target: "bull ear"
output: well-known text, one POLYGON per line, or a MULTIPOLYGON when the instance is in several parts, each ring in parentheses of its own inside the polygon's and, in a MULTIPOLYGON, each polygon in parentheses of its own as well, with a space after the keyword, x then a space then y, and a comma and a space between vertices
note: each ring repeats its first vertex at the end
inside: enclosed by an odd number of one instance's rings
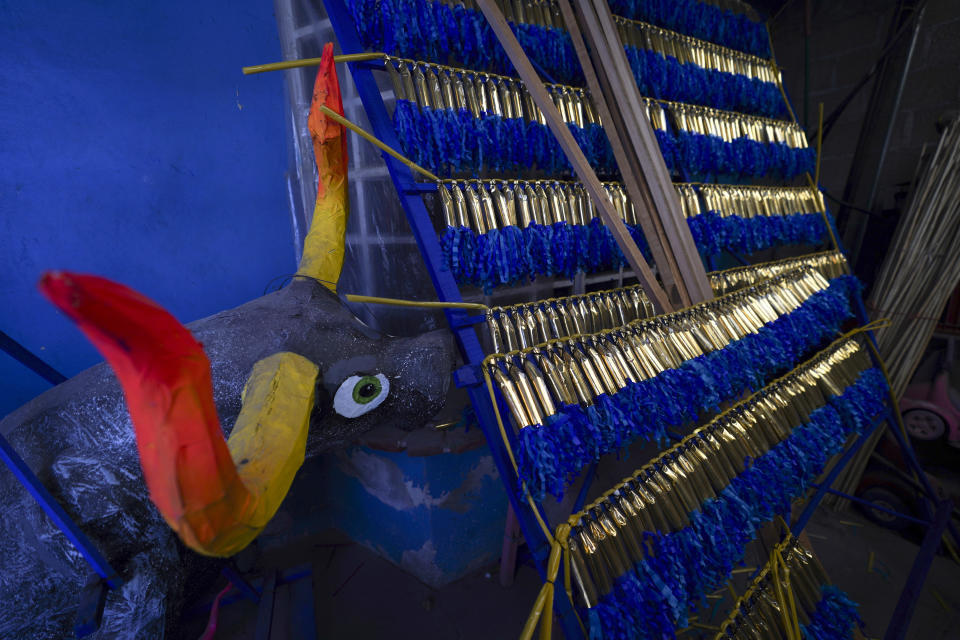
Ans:
POLYGON ((324 106, 342 116, 344 111, 333 55, 333 43, 327 43, 324 48, 315 83, 308 123, 313 143, 319 178, 316 203, 309 231, 305 239, 303 252, 297 274, 314 278, 334 292, 342 270, 344 258, 346 227, 349 211, 347 183, 347 164, 346 131, 343 126, 324 115, 320 108, 324 106))
POLYGON ((229 441, 225 441, 214 403, 209 359, 191 333, 161 306, 129 288, 102 278, 69 273, 50 273, 41 282, 41 291, 73 320, 107 359, 122 387, 136 435, 141 464, 152 502, 186 545, 204 555, 229 556, 239 551, 256 537, 276 511, 304 459, 306 439, 314 403, 318 367, 304 357, 288 352, 274 354, 256 363, 243 392, 243 406, 229 441))

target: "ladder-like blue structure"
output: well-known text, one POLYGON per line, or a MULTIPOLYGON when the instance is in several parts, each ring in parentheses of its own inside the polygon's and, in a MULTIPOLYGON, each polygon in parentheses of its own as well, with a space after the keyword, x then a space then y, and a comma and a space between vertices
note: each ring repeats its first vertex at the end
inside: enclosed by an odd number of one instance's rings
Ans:
MULTIPOLYGON (((519 480, 509 459, 494 414, 492 402, 483 382, 481 365, 485 356, 473 325, 483 322, 483 317, 456 310, 446 310, 445 314, 465 363, 453 376, 457 386, 466 388, 534 562, 542 580, 546 582, 550 543, 536 520, 548 521, 541 505, 531 506, 521 493, 519 480)), ((408 167, 384 153, 383 157, 428 270, 439 300, 446 302, 462 302, 461 291, 449 271, 444 270, 440 244, 422 195, 436 191, 436 184, 417 183, 408 167)), ((887 422, 931 502, 929 530, 918 558, 918 564, 925 560, 927 569, 945 528, 949 528, 955 541, 960 545, 960 537, 945 514, 950 512, 937 498, 916 457, 910 444, 898 429, 893 407, 891 406, 841 454, 840 459, 809 500, 805 509, 791 528, 795 535, 801 532, 845 465, 877 429, 887 422)), ((375 136, 394 149, 402 148, 373 73, 384 69, 382 62, 347 62, 375 136)), ((357 54, 365 52, 353 18, 344 0, 323 0, 342 54, 357 54)), ((887 633, 886 639, 902 638, 909 624, 912 608, 903 601, 907 593, 919 593, 916 581, 922 583, 927 571, 923 569, 912 572, 908 583, 887 633)), ((570 600, 563 589, 555 589, 554 607, 567 639, 585 638, 570 600)), ((574 506, 574 512, 582 507, 589 491, 595 463, 586 469, 586 477, 574 506)), ((861 325, 869 322, 862 299, 854 294, 857 317, 861 325)), ((827 212, 826 217, 834 238, 838 237, 832 217, 827 212)), ((512 448, 515 444, 513 433, 507 428, 506 434, 512 448)), ((500 396, 501 416, 509 413, 500 396)), ((563 581, 562 566, 555 582, 563 581)), ((712 256, 706 256, 709 266, 714 267, 712 256)), ((876 343, 871 331, 867 338, 876 343)), ((875 366, 880 364, 871 353, 875 366)))

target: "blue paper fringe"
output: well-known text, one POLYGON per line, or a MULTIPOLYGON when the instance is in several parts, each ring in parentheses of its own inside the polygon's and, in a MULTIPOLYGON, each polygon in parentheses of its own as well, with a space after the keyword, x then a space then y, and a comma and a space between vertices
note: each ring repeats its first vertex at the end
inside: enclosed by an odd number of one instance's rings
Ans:
MULTIPOLYGON (((545 125, 520 118, 505 118, 488 112, 476 119, 469 110, 421 108, 415 102, 397 99, 393 117, 394 125, 404 153, 418 164, 441 176, 470 174, 475 176, 484 171, 500 174, 507 172, 520 173, 534 169, 550 175, 572 175, 572 168, 558 143, 545 125)), ((600 125, 592 123, 582 128, 572 124, 568 125, 591 164, 600 175, 615 176, 617 171, 611 148, 600 125)))
POLYGON ((765 58, 770 58, 769 41, 765 25, 751 20, 745 15, 695 0, 611 0, 610 5, 613 13, 635 20, 646 22, 717 44, 765 58))
POLYGON ((726 250, 749 254, 765 249, 792 244, 820 244, 827 236, 827 229, 822 215, 818 213, 760 216, 745 218, 737 215, 723 216, 713 210, 688 218, 688 224, 698 249, 709 255, 716 255, 726 250))
MULTIPOLYGON (((609 230, 597 217, 587 226, 556 223, 551 227, 533 224, 521 230, 513 226, 479 235, 467 227, 447 227, 442 236, 443 268, 451 272, 458 284, 478 286, 488 293, 498 286, 521 283, 539 277, 563 276, 570 279, 578 272, 591 273, 618 269, 628 263, 609 230), (487 261, 501 261, 495 266, 487 261)), ((687 221, 698 249, 709 255, 715 255, 727 250, 750 254, 764 249, 793 244, 818 244, 826 238, 827 230, 821 214, 802 214, 747 217, 722 216, 712 211, 691 217, 687 221)), ((649 247, 638 225, 626 225, 647 261, 651 260, 649 247)))
POLYGON ((786 104, 777 84, 735 73, 729 73, 701 67, 693 63, 682 63, 672 56, 664 56, 652 50, 625 46, 625 52, 636 82, 642 95, 663 100, 704 105, 723 110, 734 111, 772 118, 778 118, 786 114, 786 104))
POLYGON ((661 150, 665 157, 669 151, 674 153, 673 166, 684 169, 694 181, 713 182, 741 181, 750 178, 764 177, 790 180, 806 172, 812 173, 815 168, 815 150, 811 148, 793 148, 783 143, 760 143, 743 136, 729 143, 716 136, 678 130, 671 135, 673 144, 666 147, 661 143, 661 150))
MULTIPOLYGON (((553 176, 572 174, 572 169, 559 144, 543 124, 518 118, 506 118, 488 113, 477 119, 467 110, 421 108, 411 100, 397 100, 393 117, 394 125, 404 153, 418 164, 441 176, 507 172, 520 173, 535 169, 553 176)), ((673 133, 657 130, 656 135, 667 166, 673 172, 684 171, 697 180, 720 178, 726 181, 760 177, 789 179, 814 170, 815 152, 812 148, 792 148, 783 143, 760 143, 743 137, 728 143, 717 137, 679 130, 673 133)), ((616 161, 601 126, 591 123, 583 127, 567 124, 587 158, 599 174, 612 177, 617 174, 616 161)))
MULTIPOLYGON (((427 0, 347 0, 348 7, 356 23, 362 44, 368 50, 380 51, 400 57, 444 63, 476 70, 516 76, 516 72, 481 11, 459 5, 452 7, 444 3, 427 0)), ((565 30, 541 25, 511 23, 511 27, 523 47, 535 62, 555 82, 581 86, 585 81, 569 35, 565 30)))
POLYGON ((801 625, 801 633, 804 640, 845 640, 852 637, 854 628, 864 625, 857 611, 858 605, 854 602, 843 592, 834 586, 822 586, 821 591, 821 600, 817 603, 815 611, 811 616, 808 625, 801 625))
MULTIPOLYGON (((596 217, 586 226, 559 222, 549 226, 533 224, 523 229, 512 226, 479 234, 466 227, 447 227, 440 239, 443 258, 443 268, 451 272, 458 284, 478 286, 488 293, 498 286, 516 284, 539 276, 572 278, 576 273, 614 270, 628 263, 608 228, 596 217)), ((643 255, 650 261, 649 247, 639 230, 631 228, 631 232, 643 255)))
MULTIPOLYGON (((511 62, 480 11, 429 0, 347 0, 363 45, 368 49, 417 60, 426 60, 509 75, 516 75, 511 62)), ((745 43, 751 49, 758 48, 766 52, 757 55, 770 57, 764 27, 731 13, 717 22, 719 9, 689 0, 688 13, 678 22, 675 9, 646 11, 647 17, 637 18, 671 28, 707 40, 728 46, 732 43, 745 43)), ((554 82, 583 86, 585 80, 568 32, 561 28, 532 24, 510 23, 512 30, 538 67, 546 72, 554 82)), ((713 81, 728 85, 720 99, 727 100, 748 85, 739 80, 708 75, 713 81)), ((674 76, 674 71, 665 71, 669 64, 652 62, 643 68, 655 74, 674 76)), ((617 7, 628 17, 637 14, 637 8, 622 0, 617 7)), ((777 89, 776 101, 781 109, 784 102, 777 89)), ((770 102, 768 112, 779 115, 770 102)))
POLYGON ((651 379, 631 384, 612 396, 602 394, 594 405, 584 408, 577 405, 562 405, 546 424, 523 428, 519 432, 517 458, 519 477, 535 500, 541 500, 549 493, 561 500, 567 486, 585 466, 604 454, 619 450, 639 438, 664 444, 668 428, 681 426, 694 420, 704 411, 717 409, 720 403, 738 397, 745 389, 756 390, 779 374, 796 366, 807 353, 835 334, 843 322, 853 315, 850 304, 852 292, 859 284, 854 276, 841 276, 830 281, 830 286, 807 299, 798 308, 724 348, 692 359, 651 379))
MULTIPOLYGON (((831 457, 840 451, 849 436, 861 432, 882 409, 887 387, 883 373, 872 367, 860 373, 856 382, 811 414, 809 422, 795 429, 789 437, 755 460, 715 498, 707 500, 698 510, 690 514, 691 524, 677 532, 644 534, 651 553, 628 574, 617 579, 617 585, 631 583, 630 592, 615 587, 588 614, 591 636, 612 640, 640 637, 674 637, 674 628, 686 626, 686 612, 696 609, 705 594, 722 586, 760 525, 778 515, 789 515, 792 501, 803 494, 831 457)), ((828 586, 817 612, 805 630, 805 638, 824 640, 849 636, 836 634, 842 629, 849 630, 856 620, 855 605, 828 586)))

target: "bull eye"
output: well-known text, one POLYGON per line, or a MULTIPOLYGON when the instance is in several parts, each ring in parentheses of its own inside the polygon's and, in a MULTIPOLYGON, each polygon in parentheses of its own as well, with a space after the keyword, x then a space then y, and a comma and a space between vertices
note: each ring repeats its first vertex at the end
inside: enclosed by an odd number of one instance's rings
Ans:
POLYGON ((389 396, 389 379, 381 373, 373 375, 354 375, 349 377, 342 382, 335 393, 333 402, 335 411, 342 416, 349 418, 354 418, 364 415, 379 406, 389 396))

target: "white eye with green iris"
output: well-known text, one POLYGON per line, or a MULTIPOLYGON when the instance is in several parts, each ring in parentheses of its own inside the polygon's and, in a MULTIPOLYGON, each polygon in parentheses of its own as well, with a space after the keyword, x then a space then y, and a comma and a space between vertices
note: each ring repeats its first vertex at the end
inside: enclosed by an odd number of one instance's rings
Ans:
POLYGON ((349 418, 354 418, 364 415, 379 406, 387 397, 389 393, 389 381, 387 377, 381 374, 363 376, 355 375, 348 377, 339 387, 334 396, 333 403, 335 411, 342 416, 349 418))

